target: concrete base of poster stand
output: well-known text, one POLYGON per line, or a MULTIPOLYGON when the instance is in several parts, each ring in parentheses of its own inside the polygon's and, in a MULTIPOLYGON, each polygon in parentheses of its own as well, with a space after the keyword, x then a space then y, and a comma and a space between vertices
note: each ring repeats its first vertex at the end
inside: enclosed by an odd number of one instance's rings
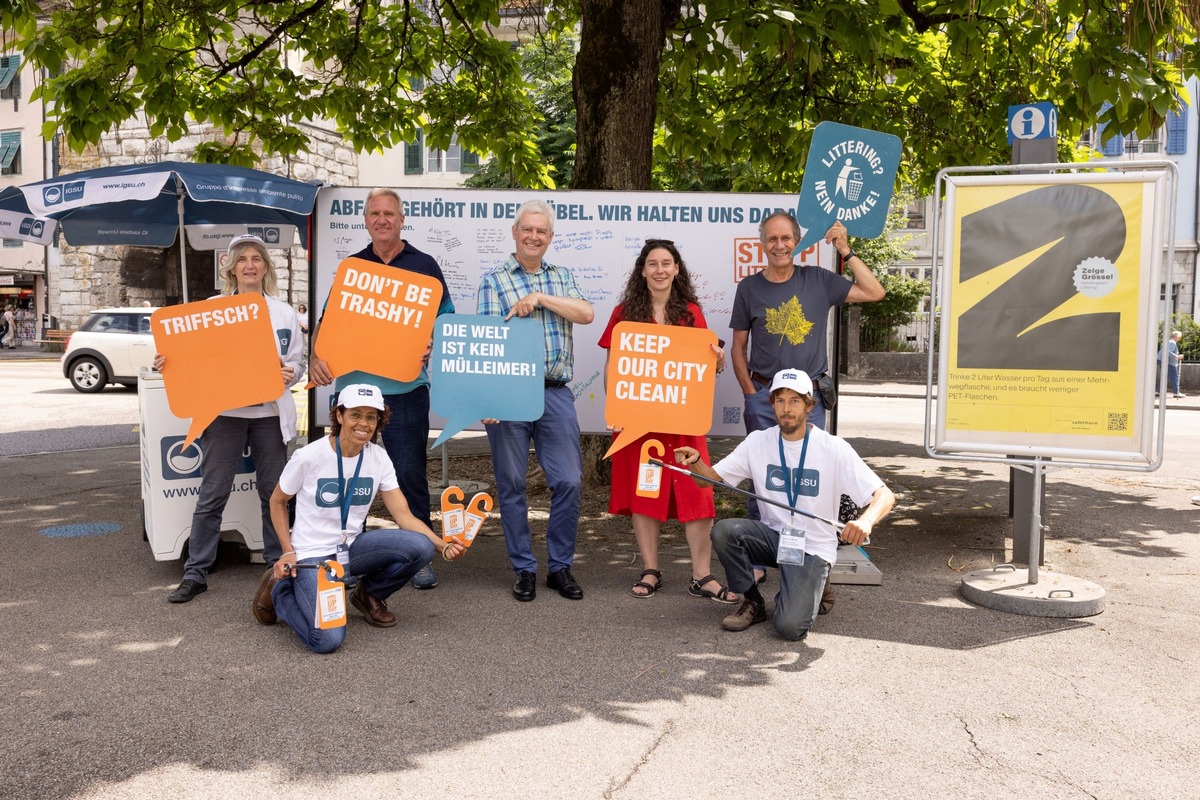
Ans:
POLYGON ((1103 587, 1086 580, 1044 570, 1036 571, 1036 584, 1029 584, 1029 570, 1005 564, 991 568, 973 571, 963 575, 961 592, 965 599, 980 606, 1010 613, 1051 618, 1077 618, 1097 615, 1104 611, 1106 594, 1103 587))
POLYGON ((848 585, 882 585, 882 572, 874 565, 865 551, 860 547, 852 545, 842 545, 838 547, 837 562, 832 567, 830 573, 830 580, 831 584, 848 585))

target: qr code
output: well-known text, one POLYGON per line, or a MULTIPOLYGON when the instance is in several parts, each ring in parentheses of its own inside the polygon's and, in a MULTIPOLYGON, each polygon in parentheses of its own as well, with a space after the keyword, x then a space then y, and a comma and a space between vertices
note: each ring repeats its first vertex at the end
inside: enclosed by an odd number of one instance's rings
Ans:
POLYGON ((1107 429, 1110 431, 1124 431, 1128 429, 1129 420, 1127 412, 1108 412, 1108 424, 1107 429))
POLYGON ((738 406, 725 406, 723 409, 723 416, 722 418, 723 424, 739 424, 741 421, 741 415, 742 409, 738 406))

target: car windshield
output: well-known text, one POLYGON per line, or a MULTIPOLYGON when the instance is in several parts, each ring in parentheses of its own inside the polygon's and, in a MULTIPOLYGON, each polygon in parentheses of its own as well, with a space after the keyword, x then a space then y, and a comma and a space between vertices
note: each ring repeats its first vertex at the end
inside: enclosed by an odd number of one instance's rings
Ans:
POLYGON ((127 314, 95 313, 90 316, 81 330, 92 332, 130 333, 137 333, 137 324, 134 316, 127 314))

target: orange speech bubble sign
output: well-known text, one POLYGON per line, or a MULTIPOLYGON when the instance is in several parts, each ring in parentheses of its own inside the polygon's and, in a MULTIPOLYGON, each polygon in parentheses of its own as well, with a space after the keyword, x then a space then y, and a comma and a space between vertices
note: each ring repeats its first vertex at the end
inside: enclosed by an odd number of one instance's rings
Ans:
POLYGON ((162 308, 151 314, 151 328, 157 352, 165 357, 162 375, 170 409, 176 417, 191 419, 184 447, 193 442, 220 413, 244 406, 278 400, 284 391, 279 348, 265 299, 257 293, 247 293, 162 308))
POLYGON ((645 323, 621 322, 613 330, 607 374, 606 422, 614 428, 623 428, 605 454, 606 458, 643 435, 652 432, 692 435, 705 435, 711 427, 716 377, 716 355, 712 349, 718 340, 713 331, 679 326, 665 326, 645 323))
POLYGON ((357 258, 347 258, 341 262, 336 273, 314 348, 315 354, 326 362, 335 377, 357 370, 400 381, 412 381, 420 375, 423 359, 432 337, 433 326, 442 297, 442 285, 436 278, 357 258))

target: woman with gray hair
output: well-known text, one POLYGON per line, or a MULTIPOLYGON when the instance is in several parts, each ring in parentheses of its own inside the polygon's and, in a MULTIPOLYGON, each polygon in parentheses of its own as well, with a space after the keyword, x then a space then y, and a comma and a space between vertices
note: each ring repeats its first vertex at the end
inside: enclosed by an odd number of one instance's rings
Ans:
MULTIPOLYGON (((287 460, 287 443, 296 435, 297 413, 290 389, 302 377, 303 337, 295 309, 275 297, 277 285, 274 269, 265 242, 257 236, 246 235, 233 238, 219 270, 224 296, 254 292, 263 295, 278 348, 280 370, 285 389, 276 401, 224 411, 209 424, 199 441, 202 450, 203 475, 188 542, 188 555, 183 580, 167 599, 173 603, 186 603, 207 589, 207 573, 215 562, 221 529, 221 519, 248 445, 256 474, 256 488, 261 502, 264 557, 269 569, 282 555, 270 513, 269 502, 287 460)), ((170 368, 162 354, 157 354, 153 366, 160 371, 170 368)))

